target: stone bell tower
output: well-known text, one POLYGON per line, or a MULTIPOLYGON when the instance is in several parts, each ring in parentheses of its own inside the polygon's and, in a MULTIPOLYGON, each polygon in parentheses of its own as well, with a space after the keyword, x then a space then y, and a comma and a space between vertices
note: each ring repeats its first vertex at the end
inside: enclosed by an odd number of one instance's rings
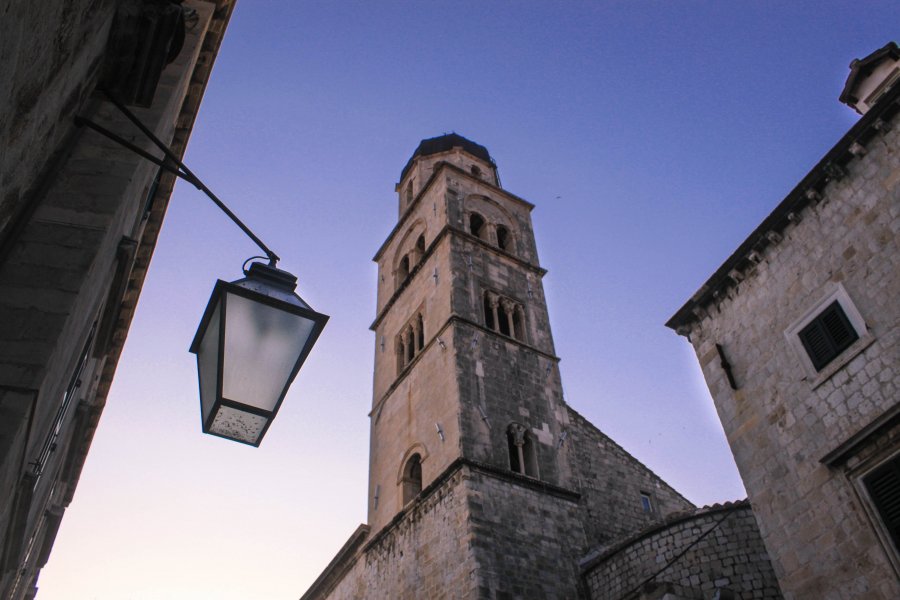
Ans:
POLYGON ((379 267, 378 307, 373 328, 377 335, 371 441, 369 523, 376 529, 390 521, 404 505, 458 459, 463 458, 558 485, 568 485, 570 474, 562 449, 567 422, 541 279, 545 271, 539 266, 530 216, 533 205, 501 189, 495 164, 485 148, 454 133, 423 141, 403 170, 396 188, 399 195, 399 222, 375 257, 379 267))
POLYGON ((361 525, 303 598, 578 598, 581 594, 578 562, 588 548, 636 530, 673 511, 690 508, 691 504, 564 403, 545 299, 530 215, 533 205, 501 188, 496 167, 486 148, 454 133, 422 141, 404 168, 398 186, 399 220, 374 258, 378 265, 375 360, 371 425, 367 524, 361 525))

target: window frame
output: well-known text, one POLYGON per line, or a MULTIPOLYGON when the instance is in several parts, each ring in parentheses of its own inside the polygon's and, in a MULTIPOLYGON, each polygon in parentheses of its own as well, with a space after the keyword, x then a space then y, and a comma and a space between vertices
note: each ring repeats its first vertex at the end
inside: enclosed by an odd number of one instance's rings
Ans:
POLYGON ((881 468, 893 461, 900 461, 900 448, 895 445, 889 449, 862 461, 862 463, 848 470, 846 474, 859 501, 864 515, 863 520, 868 520, 882 549, 894 570, 895 574, 900 578, 900 540, 895 541, 893 534, 889 531, 871 494, 865 480, 881 468))
POLYGON ((793 350, 802 368, 802 379, 808 380, 813 388, 818 387, 846 365, 874 341, 874 337, 868 328, 862 316, 842 284, 838 283, 832 285, 797 319, 788 326, 784 333, 787 343, 793 350), (856 340, 844 348, 833 358, 818 370, 815 365, 800 336, 801 332, 812 322, 818 318, 835 302, 839 305, 849 324, 858 336, 856 340))

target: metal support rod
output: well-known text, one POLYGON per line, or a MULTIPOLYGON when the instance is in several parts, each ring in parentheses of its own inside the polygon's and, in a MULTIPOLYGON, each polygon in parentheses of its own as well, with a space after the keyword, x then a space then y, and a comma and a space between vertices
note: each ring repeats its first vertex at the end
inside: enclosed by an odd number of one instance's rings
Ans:
POLYGON ((77 115, 73 118, 77 127, 87 127, 128 149, 170 173, 182 178, 200 189, 196 181, 167 162, 154 156, 127 140, 94 122, 86 118, 77 115))
POLYGON ((164 153, 166 159, 159 159, 155 157, 119 136, 85 118, 76 116, 75 121, 77 126, 87 126, 104 136, 192 184, 210 198, 267 256, 270 266, 275 267, 280 258, 259 239, 193 172, 148 128, 122 103, 109 92, 103 91, 110 101, 164 153), (177 169, 171 165, 177 165, 177 169))

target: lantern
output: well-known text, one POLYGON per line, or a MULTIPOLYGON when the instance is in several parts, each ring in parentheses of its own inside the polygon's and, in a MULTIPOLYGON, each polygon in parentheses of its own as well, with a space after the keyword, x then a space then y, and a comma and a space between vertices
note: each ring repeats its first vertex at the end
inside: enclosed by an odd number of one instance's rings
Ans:
POLYGON ((290 386, 326 323, 329 317, 316 312, 295 293, 297 279, 292 274, 261 263, 252 263, 244 279, 229 283, 219 280, 216 284, 190 349, 197 357, 203 432, 258 447, 280 406, 290 386))

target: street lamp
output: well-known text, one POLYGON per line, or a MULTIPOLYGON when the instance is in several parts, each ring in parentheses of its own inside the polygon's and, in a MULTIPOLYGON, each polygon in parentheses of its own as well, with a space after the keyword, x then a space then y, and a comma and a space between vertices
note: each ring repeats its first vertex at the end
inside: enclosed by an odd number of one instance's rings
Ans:
POLYGON ((257 446, 274 418, 287 391, 329 317, 313 311, 295 292, 296 278, 287 272, 259 263, 253 263, 243 279, 230 283, 219 280, 216 284, 190 349, 197 357, 203 432, 257 446))
POLYGON ((203 432, 258 447, 276 414, 290 386, 329 318, 315 311, 295 293, 297 277, 276 267, 279 258, 161 141, 123 104, 108 93, 109 100, 164 153, 164 158, 160 159, 86 118, 75 116, 76 125, 88 127, 191 183, 208 196, 266 254, 267 264, 252 262, 243 279, 232 282, 217 281, 190 348, 197 358, 203 432))

